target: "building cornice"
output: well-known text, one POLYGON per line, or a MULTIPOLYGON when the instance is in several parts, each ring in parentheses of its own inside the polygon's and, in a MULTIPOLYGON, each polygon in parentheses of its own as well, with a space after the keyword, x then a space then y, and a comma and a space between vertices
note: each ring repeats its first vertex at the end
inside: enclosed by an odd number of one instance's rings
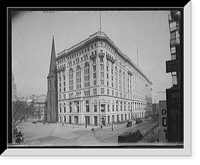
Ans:
POLYGON ((94 41, 99 39, 100 40, 104 40, 108 42, 115 50, 115 52, 119 54, 125 61, 127 63, 128 63, 140 73, 152 86, 152 83, 144 73, 133 63, 131 59, 120 50, 114 43, 104 32, 100 31, 97 32, 91 35, 86 39, 82 41, 75 45, 74 45, 68 49, 66 49, 57 54, 56 61, 64 57, 66 57, 70 55, 80 49, 84 47, 90 43, 94 41))

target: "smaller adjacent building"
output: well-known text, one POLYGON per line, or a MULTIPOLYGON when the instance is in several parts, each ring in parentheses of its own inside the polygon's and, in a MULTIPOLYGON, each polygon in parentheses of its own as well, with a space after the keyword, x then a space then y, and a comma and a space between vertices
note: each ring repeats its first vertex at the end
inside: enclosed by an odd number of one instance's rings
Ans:
POLYGON ((159 104, 159 134, 158 132, 159 139, 159 143, 163 143, 167 142, 167 111, 166 104, 166 100, 160 100, 158 106, 159 104))
POLYGON ((153 114, 155 115, 159 114, 159 103, 153 103, 152 106, 153 114))

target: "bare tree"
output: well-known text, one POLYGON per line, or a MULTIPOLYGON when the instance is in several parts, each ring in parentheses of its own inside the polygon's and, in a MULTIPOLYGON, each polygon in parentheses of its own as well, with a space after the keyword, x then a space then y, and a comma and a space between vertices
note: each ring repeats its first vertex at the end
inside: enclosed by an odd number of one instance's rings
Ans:
POLYGON ((31 114, 34 113, 34 101, 31 102, 30 105, 27 103, 27 99, 26 101, 22 101, 18 100, 14 102, 13 101, 12 112, 12 129, 15 129, 17 125, 18 125, 24 120, 26 116, 31 114))

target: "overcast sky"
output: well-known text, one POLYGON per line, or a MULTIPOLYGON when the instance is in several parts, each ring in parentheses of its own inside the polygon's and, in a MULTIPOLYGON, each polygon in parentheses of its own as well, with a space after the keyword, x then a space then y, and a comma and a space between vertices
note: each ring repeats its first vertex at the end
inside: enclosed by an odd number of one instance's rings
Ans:
MULTIPOLYGON (((87 38, 92 34, 98 31, 100 27, 100 11, 58 11, 52 12, 35 11, 31 12, 22 12, 17 14, 12 20, 12 69, 17 87, 17 96, 27 96, 33 94, 47 94, 47 77, 49 70, 52 41, 52 35, 55 39, 56 54, 68 48, 87 38)), ((151 80, 153 84, 153 102, 160 100, 166 99, 165 93, 157 93, 173 86, 170 73, 166 73, 166 61, 171 59, 170 53, 169 40, 170 36, 169 31, 168 17, 169 11, 101 11, 102 29, 122 52, 130 57, 135 64, 137 64, 137 46, 138 48, 138 63, 139 67, 151 80)))

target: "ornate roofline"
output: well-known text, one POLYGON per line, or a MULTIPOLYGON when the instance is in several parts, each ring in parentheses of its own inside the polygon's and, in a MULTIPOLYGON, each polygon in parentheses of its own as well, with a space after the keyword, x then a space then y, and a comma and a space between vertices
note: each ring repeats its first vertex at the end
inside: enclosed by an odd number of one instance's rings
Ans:
POLYGON ((69 48, 64 50, 57 54, 56 61, 65 56, 67 56, 71 54, 79 49, 80 49, 89 43, 90 43, 95 40, 98 39, 102 39, 106 40, 109 44, 111 44, 117 53, 122 56, 122 58, 138 71, 151 85, 152 83, 144 73, 133 63, 131 59, 120 50, 114 43, 104 32, 100 31, 97 32, 91 35, 86 39, 76 44, 69 48))

